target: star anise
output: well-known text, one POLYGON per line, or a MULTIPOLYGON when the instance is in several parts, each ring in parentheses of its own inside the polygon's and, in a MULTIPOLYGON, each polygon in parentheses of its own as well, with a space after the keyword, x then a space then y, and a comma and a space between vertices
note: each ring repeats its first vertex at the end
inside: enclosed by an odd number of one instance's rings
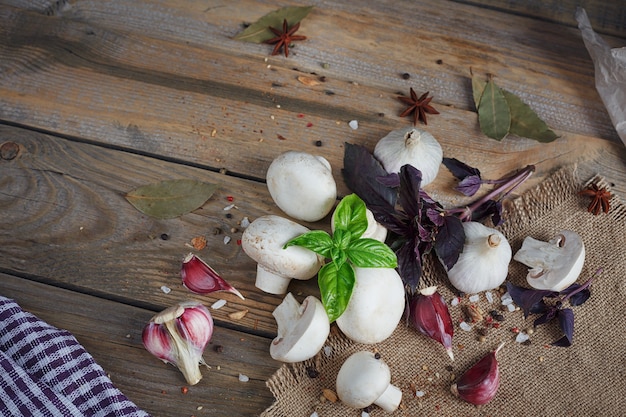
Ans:
POLYGON ((286 58, 289 54, 289 45, 294 41, 305 40, 307 36, 295 35, 300 26, 300 22, 297 23, 290 28, 288 27, 288 23, 286 19, 284 19, 282 32, 280 29, 274 28, 270 26, 269 29, 277 36, 264 42, 270 44, 276 44, 271 54, 272 55, 277 55, 282 47, 286 58))
POLYGON ((405 96, 398 96, 399 100, 410 106, 398 116, 404 117, 412 113, 414 119, 413 124, 416 125, 418 120, 421 120, 427 126, 427 121, 426 114, 439 114, 439 112, 429 104, 433 98, 428 96, 429 92, 427 92, 418 97, 414 90, 410 87, 410 98, 405 96))
POLYGON ((579 192, 580 195, 590 197, 591 201, 588 207, 588 212, 592 213, 595 215, 599 214, 601 210, 605 213, 609 213, 610 205, 609 200, 611 196, 610 192, 604 187, 600 188, 595 184, 591 184, 586 188, 579 192))

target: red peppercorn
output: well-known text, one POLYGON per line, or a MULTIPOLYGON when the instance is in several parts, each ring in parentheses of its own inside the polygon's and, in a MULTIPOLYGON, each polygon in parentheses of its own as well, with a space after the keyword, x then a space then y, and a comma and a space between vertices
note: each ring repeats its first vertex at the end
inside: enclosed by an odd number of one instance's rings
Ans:
POLYGON ((230 202, 234 201, 234 197, 232 196, 227 196, 226 200, 230 202))

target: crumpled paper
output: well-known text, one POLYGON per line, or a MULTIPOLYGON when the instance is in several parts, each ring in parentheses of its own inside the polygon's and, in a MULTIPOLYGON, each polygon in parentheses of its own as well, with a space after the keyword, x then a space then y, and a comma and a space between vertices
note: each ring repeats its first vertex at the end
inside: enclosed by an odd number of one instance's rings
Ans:
POLYGON ((578 22, 578 26, 581 31, 584 43, 594 63, 596 88, 608 112, 612 122, 622 142, 626 145, 626 47, 612 49, 592 28, 585 10, 579 7, 576 12, 575 17, 578 22))

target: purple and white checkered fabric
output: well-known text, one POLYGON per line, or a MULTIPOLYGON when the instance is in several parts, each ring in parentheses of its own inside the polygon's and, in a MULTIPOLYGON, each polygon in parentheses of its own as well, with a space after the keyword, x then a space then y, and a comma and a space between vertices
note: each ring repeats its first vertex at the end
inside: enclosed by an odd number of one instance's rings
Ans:
POLYGON ((24 311, 12 300, 0 296, 0 415, 7 417, 12 416, 55 417, 59 416, 76 417, 84 416, 105 417, 150 417, 147 413, 139 409, 114 386, 103 370, 69 332, 58 329, 42 321, 30 313, 24 311))

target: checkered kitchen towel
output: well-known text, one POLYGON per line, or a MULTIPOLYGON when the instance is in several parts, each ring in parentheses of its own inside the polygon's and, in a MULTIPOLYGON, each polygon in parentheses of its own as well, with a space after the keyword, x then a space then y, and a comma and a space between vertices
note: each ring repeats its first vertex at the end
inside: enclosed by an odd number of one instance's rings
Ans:
POLYGON ((58 329, 42 321, 32 314, 25 312, 12 300, 0 296, 0 415, 7 417, 11 416, 72 417, 88 416, 109 417, 150 417, 147 413, 139 409, 113 385, 103 370, 69 332, 58 329))

